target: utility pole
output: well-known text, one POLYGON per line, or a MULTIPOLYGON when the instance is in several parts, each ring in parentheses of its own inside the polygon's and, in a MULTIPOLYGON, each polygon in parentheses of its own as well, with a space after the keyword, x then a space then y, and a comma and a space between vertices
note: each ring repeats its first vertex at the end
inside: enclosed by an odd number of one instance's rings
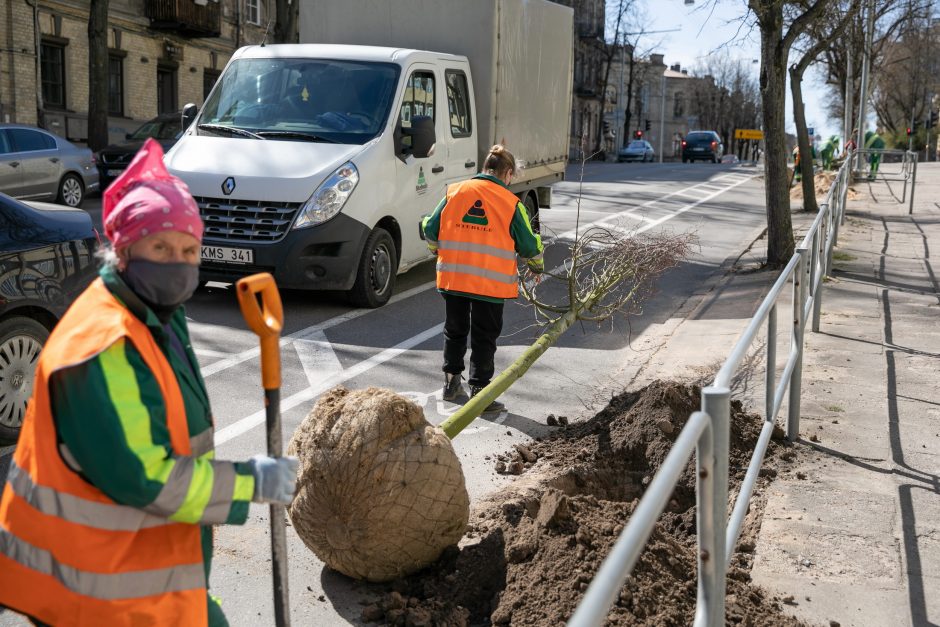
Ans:
POLYGON ((852 124, 854 104, 854 35, 850 34, 850 38, 848 48, 847 70, 844 101, 844 132, 843 134, 844 142, 843 146, 846 147, 851 137, 853 128, 852 124))
MULTIPOLYGON (((864 50, 858 123, 857 148, 860 150, 864 148, 864 135, 867 124, 866 120, 867 114, 867 106, 869 83, 869 77, 875 17, 875 9, 874 0, 869 0, 868 5, 868 24, 866 33, 864 50)), ((861 158, 856 158, 856 172, 860 171, 861 167, 861 158)))
POLYGON ((625 103, 623 102, 624 96, 624 68, 625 44, 621 42, 620 68, 619 87, 617 103, 617 109, 615 119, 617 125, 617 129, 615 134, 616 140, 616 149, 618 153, 624 145, 625 103))
POLYGON ((660 119, 659 142, 659 163, 663 163, 663 149, 664 129, 665 107, 666 70, 664 69, 662 74, 661 91, 661 112, 660 119))

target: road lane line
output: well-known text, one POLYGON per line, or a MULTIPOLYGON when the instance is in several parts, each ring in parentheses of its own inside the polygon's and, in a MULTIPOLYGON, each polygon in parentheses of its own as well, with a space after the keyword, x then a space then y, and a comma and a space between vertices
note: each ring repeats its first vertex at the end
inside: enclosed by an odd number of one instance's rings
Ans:
MULTIPOLYGON (((373 368, 395 358, 418 345, 442 333, 445 324, 441 323, 399 343, 328 378, 321 381, 317 384, 294 394, 282 400, 279 407, 283 413, 303 403, 310 401, 329 389, 367 372, 373 368)), ((265 411, 261 410, 216 431, 214 440, 217 447, 248 432, 255 427, 265 422, 265 411)))
MULTIPOLYGON (((692 203, 683 206, 675 212, 646 224, 635 231, 635 234, 642 233, 684 213, 756 177, 758 175, 754 176, 726 186, 692 203)), ((586 228, 608 224, 612 225, 614 220, 621 219, 625 216, 639 207, 632 207, 631 208, 611 215, 607 218, 583 225, 578 230, 582 233, 586 228)), ((556 237, 552 240, 572 239, 575 233, 574 228, 556 237)), ((665 199, 692 188, 692 187, 669 194, 656 201, 651 201, 639 206, 644 207, 665 199)))
MULTIPOLYGON (((319 333, 336 326, 357 319, 375 310, 372 309, 354 309, 298 331, 281 338, 280 343, 281 348, 289 346, 297 339, 315 339, 319 333)), ((202 376, 206 378, 250 360, 257 359, 260 354, 260 350, 257 346, 240 352, 205 366, 201 368, 202 376)), ((387 306, 421 293, 435 287, 437 281, 430 281, 395 295, 388 301, 387 306)))
POLYGON ((196 355, 205 357, 226 358, 231 356, 232 354, 228 352, 224 352, 207 349, 199 348, 194 348, 193 350, 196 355))
POLYGON ((318 382, 336 375, 344 370, 331 343, 327 339, 324 331, 317 333, 315 339, 294 339, 293 347, 300 361, 310 386, 315 386, 318 382))

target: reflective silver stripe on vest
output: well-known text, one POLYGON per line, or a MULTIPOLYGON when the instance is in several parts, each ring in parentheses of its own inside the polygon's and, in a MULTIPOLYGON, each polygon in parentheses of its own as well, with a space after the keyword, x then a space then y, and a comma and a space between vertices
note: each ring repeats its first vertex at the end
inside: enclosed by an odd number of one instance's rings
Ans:
POLYGON ((502 259, 511 260, 515 259, 515 252, 494 246, 479 243, 456 241, 443 240, 438 243, 441 250, 449 250, 485 254, 502 259))
POLYGON ((507 274, 470 265, 464 264, 443 263, 439 261, 437 267, 437 272, 449 272, 465 274, 477 276, 497 282, 512 285, 517 285, 517 273, 507 274))
POLYGON ((45 514, 88 527, 110 531, 131 531, 169 524, 173 522, 163 517, 152 516, 139 509, 127 506, 92 501, 34 483, 28 473, 19 468, 15 463, 11 462, 7 479, 12 491, 34 508, 45 514))
POLYGON ((210 499, 204 510, 203 514, 200 518, 200 523, 219 524, 226 523, 233 500, 236 473, 234 464, 229 462, 213 462, 213 482, 210 499))
POLYGON ((50 552, 33 545, 0 528, 0 552, 25 567, 42 574, 50 576, 75 593, 101 600, 110 601, 136 598, 173 592, 205 588, 204 568, 202 563, 182 565, 170 568, 103 574, 80 570, 57 561, 50 552))
POLYGON ((212 428, 208 428, 199 434, 190 438, 191 454, 196 457, 200 457, 214 449, 214 434, 212 428))
POLYGON ((163 486, 154 501, 141 509, 157 516, 169 516, 177 512, 184 503, 193 479, 196 458, 188 456, 180 457, 173 456, 175 462, 163 486))

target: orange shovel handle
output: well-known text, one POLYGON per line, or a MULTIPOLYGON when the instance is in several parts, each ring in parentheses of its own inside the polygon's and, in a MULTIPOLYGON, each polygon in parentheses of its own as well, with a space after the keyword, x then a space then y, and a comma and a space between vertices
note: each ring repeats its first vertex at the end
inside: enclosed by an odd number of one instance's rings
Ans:
POLYGON ((272 275, 268 273, 259 273, 240 279, 237 283, 236 291, 241 311, 249 327, 260 338, 262 375, 262 382, 265 390, 279 389, 281 380, 280 367, 279 338, 283 324, 283 308, 277 287, 272 275))

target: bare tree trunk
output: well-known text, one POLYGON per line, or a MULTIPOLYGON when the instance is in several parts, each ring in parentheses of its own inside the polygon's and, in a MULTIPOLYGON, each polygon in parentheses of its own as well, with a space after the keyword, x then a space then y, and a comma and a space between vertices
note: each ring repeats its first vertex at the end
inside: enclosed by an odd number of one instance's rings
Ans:
POLYGON ((812 154, 812 149, 807 129, 801 86, 802 74, 795 65, 790 68, 791 88, 794 119, 797 130, 797 139, 800 158, 800 173, 802 178, 803 210, 807 212, 818 212, 819 208, 815 196, 814 168, 812 154))
POLYGON ((298 9, 300 0, 293 0, 291 3, 286 0, 276 0, 276 10, 274 31, 273 35, 274 43, 297 43, 299 38, 298 27, 298 9))
POLYGON ((760 20, 762 57, 760 87, 763 105, 762 109, 766 151, 765 156, 765 192, 768 232, 767 264, 773 267, 783 267, 794 254, 795 245, 792 231, 785 131, 785 92, 787 52, 780 43, 782 39, 782 12, 778 19, 760 20))
POLYGON ((94 152, 109 145, 108 132, 108 67, 109 63, 108 42, 108 22, 109 0, 91 0, 89 19, 87 30, 89 47, 88 57, 89 69, 89 90, 88 113, 88 145, 94 152))

